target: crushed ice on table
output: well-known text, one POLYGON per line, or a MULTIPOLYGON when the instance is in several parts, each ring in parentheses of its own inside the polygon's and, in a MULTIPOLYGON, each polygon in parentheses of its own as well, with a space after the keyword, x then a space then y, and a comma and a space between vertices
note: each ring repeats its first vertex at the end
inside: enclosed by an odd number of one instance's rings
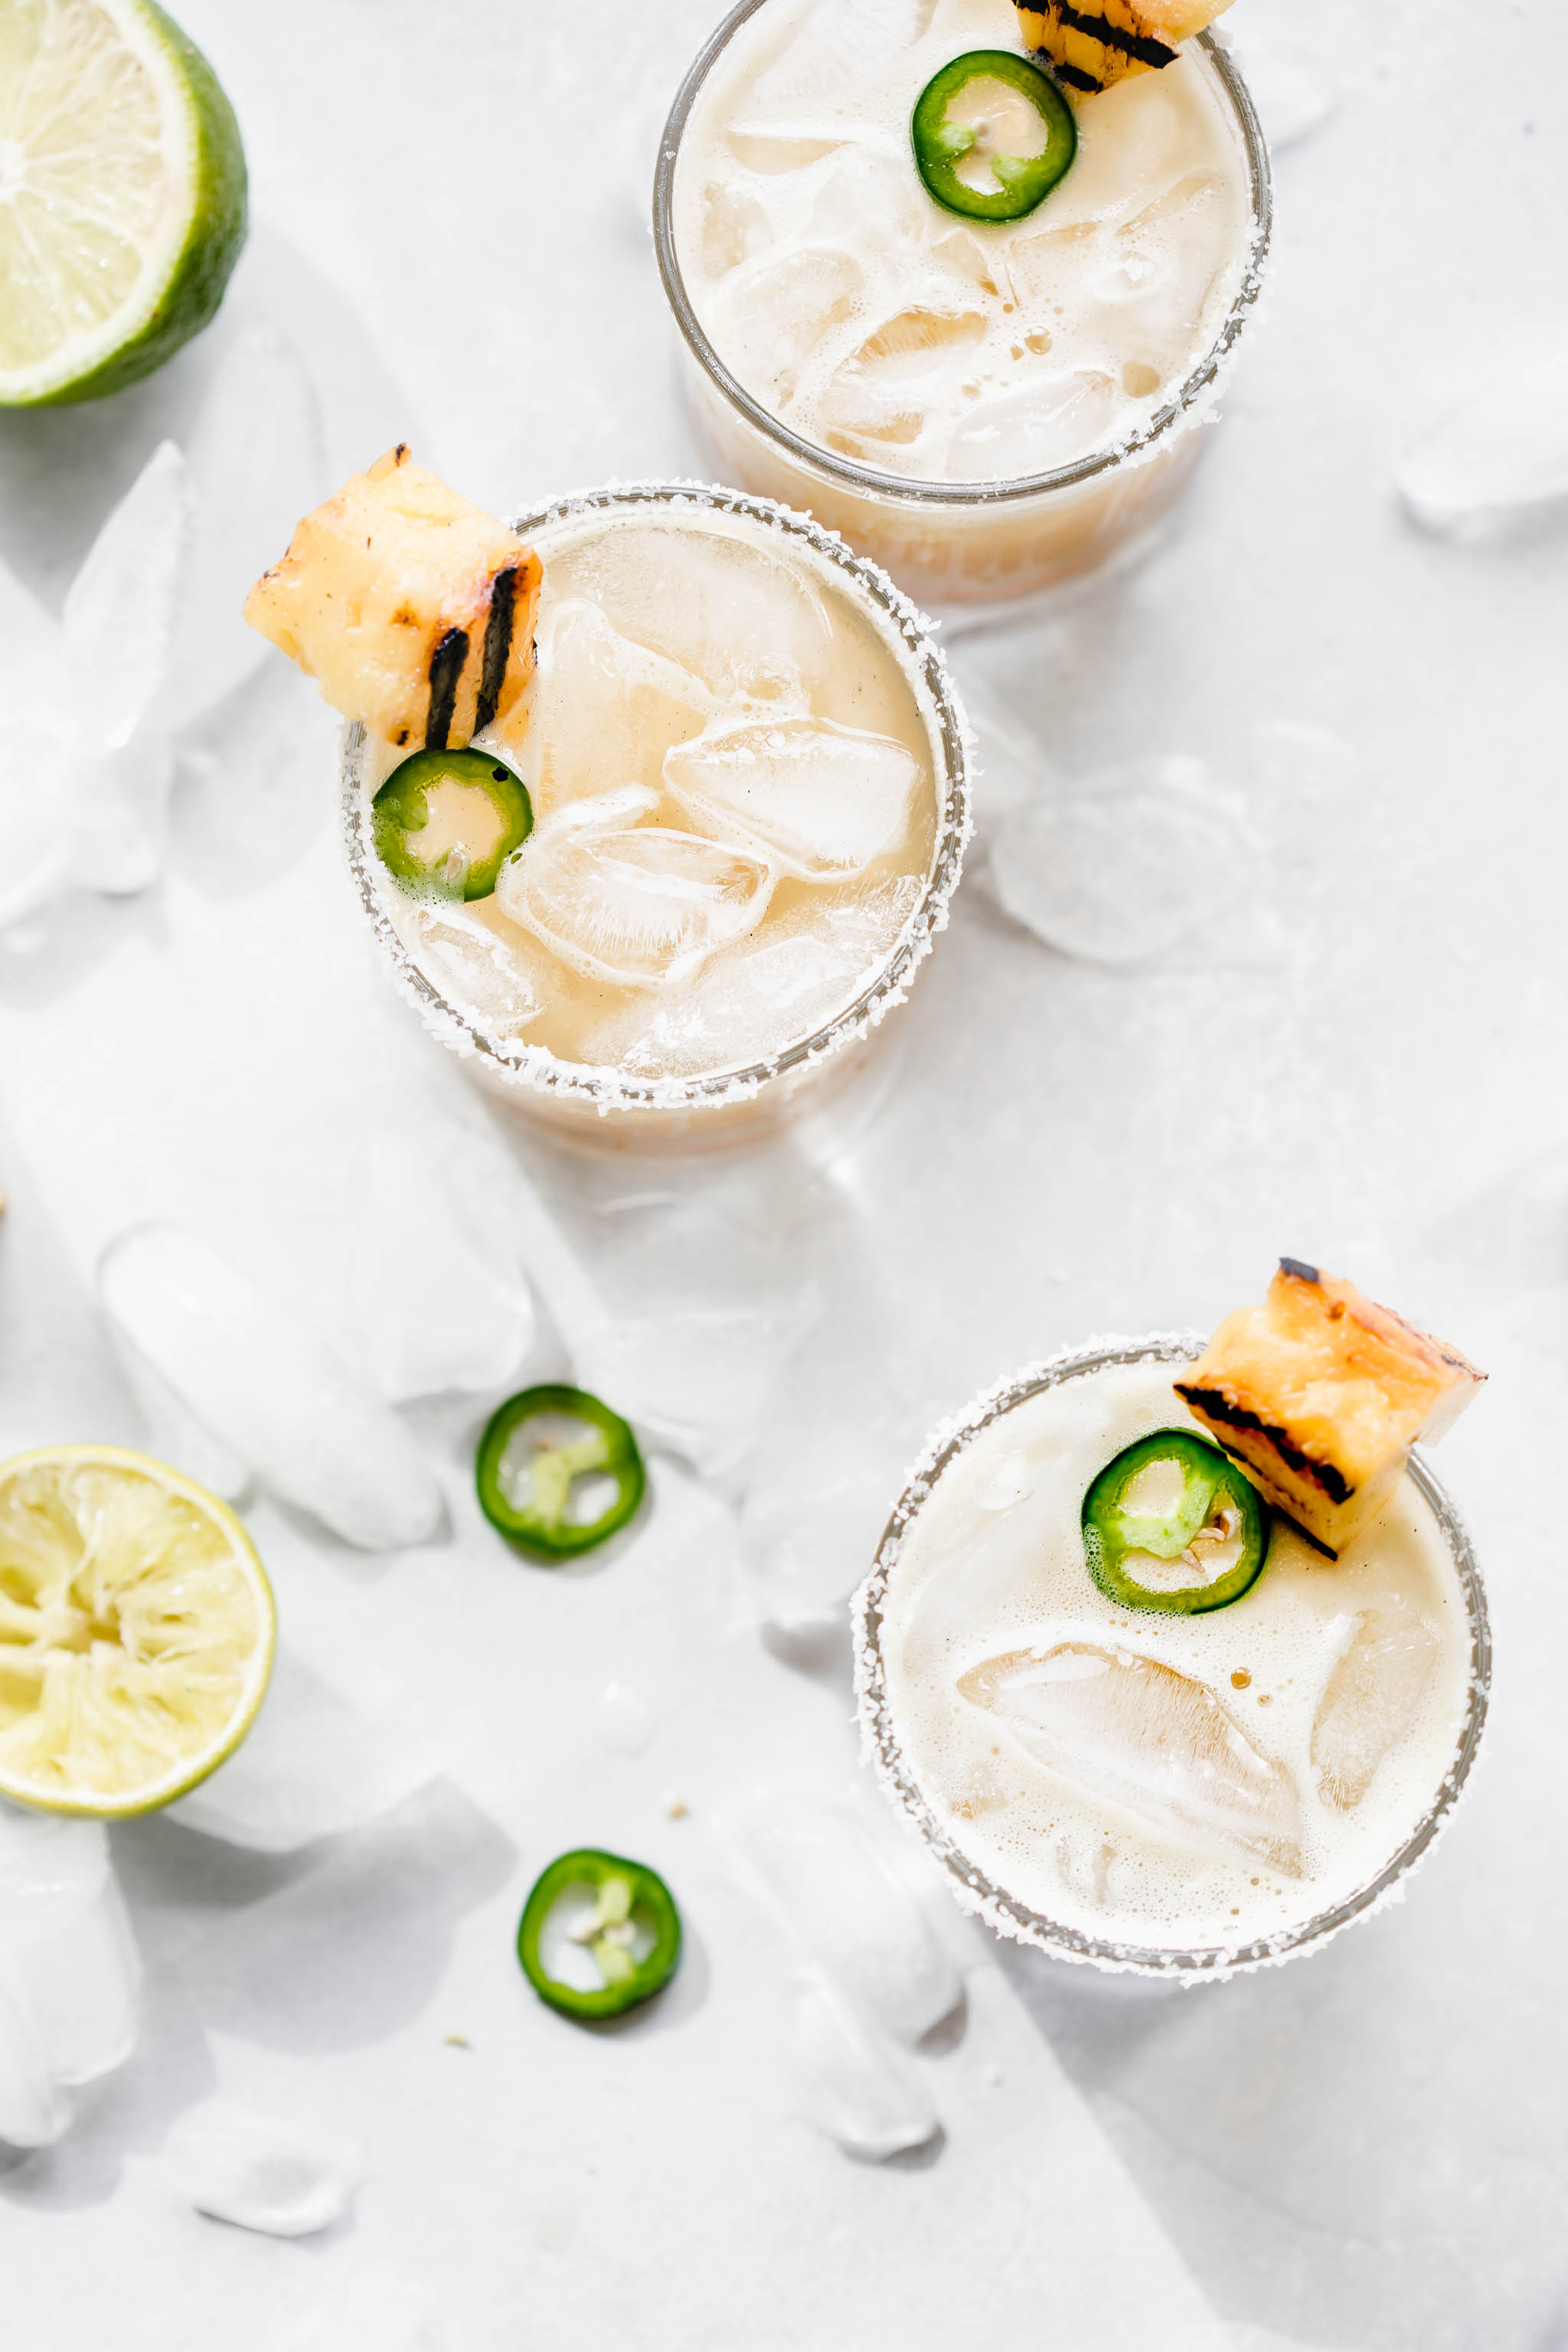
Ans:
POLYGON ((4 682, 0 724, 0 929, 12 925, 67 892, 87 889, 117 896, 144 889, 162 870, 177 738, 244 679, 266 650, 238 618, 245 586, 279 551, 295 518, 319 493, 321 463, 311 390, 296 359, 261 329, 241 338, 216 373, 194 428, 187 459, 171 441, 161 443, 105 521, 67 593, 58 624, 6 573, 0 572, 0 677, 4 682))
POLYGON ((614 1752, 630 1756, 643 1752, 648 1745, 655 1727, 652 1708, 641 1693, 615 1679, 605 1685, 595 1704, 593 1713, 594 1729, 601 1744, 614 1752))
POLYGON ((1310 1754, 1322 1798, 1342 1811, 1355 1807, 1365 1794, 1384 1758, 1405 1738, 1415 1717, 1437 1654, 1436 1635, 1417 1610, 1398 1595, 1391 1595, 1375 1606, 1347 1616, 1342 1629, 1345 1644, 1331 1672, 1312 1727, 1310 1754))
POLYGON ((188 2111, 174 2127, 163 2147, 164 2163, 177 2190, 198 2211, 254 2231, 280 2238, 299 2238, 327 2229, 345 2214, 363 2176, 363 2152, 353 2145, 308 2134, 217 2098, 188 2111))
POLYGON ((1339 102, 1339 92, 1311 51, 1273 31, 1249 24, 1239 43, 1247 88, 1261 119, 1270 150, 1277 152, 1308 139, 1334 115, 1339 102))
POLYGON ((1046 744, 983 673, 974 656, 965 654, 952 660, 964 706, 977 740, 977 766, 972 791, 976 824, 987 829, 1026 805, 1041 792, 1059 793, 1065 789, 1063 776, 1046 744))
POLYGON ((124 2063, 136 2041, 141 1967, 101 1823, 26 1811, 0 1802, 0 2139, 25 2146, 48 2144, 65 2129, 70 2111, 59 2090, 96 2079, 124 2063))
POLYGON ((191 1829, 247 1849, 273 1853, 292 1852, 321 1838, 353 1831, 385 1815, 427 1785, 442 1769, 440 1751, 397 1710, 363 1711, 351 1704, 286 1647, 279 1647, 259 1716, 238 1750, 202 1784, 168 1808, 168 1816, 191 1829))
POLYGON ((511 1174, 503 1154, 485 1133, 426 1115, 384 1120, 363 1130, 353 1195, 356 1206, 348 1257, 349 1310, 363 1368, 393 1403, 444 1393, 503 1391, 530 1351, 537 1325, 531 1291, 516 1251, 508 1244, 505 1214, 511 1174))
POLYGON ((291 1308, 201 1241, 172 1225, 132 1228, 110 1244, 100 1264, 100 1300, 113 1339, 125 1340, 186 1406, 191 1419, 276 1496, 310 1514, 349 1544, 372 1551, 399 1549, 430 1539, 443 1522, 441 1489, 405 1426, 300 1308, 291 1308))
POLYGON ((928 2144, 938 2131, 939 2119, 930 2086, 919 2064, 840 1991, 826 1969, 810 1966, 796 1972, 791 1986, 787 2049, 796 2094, 803 2116, 848 2153, 873 2162, 928 2144))
POLYGON ((787 1636, 805 1634, 841 1622, 844 1603, 868 1570, 901 1485, 907 1433, 871 1431, 862 1420, 850 1444, 835 1437, 829 1418, 813 1427, 794 1413, 765 1433, 741 1505, 740 1534, 755 1581, 759 1612, 764 1624, 787 1636))
POLYGON ((1443 422, 1414 442, 1398 461, 1394 480, 1413 517, 1429 531, 1461 541, 1496 539, 1568 502, 1568 345, 1494 369, 1483 387, 1458 401, 1443 422))
MULTIPOLYGON (((714 950, 754 929, 765 913, 773 883, 770 868, 756 859, 695 835, 654 825, 596 824, 590 803, 579 803, 544 821, 503 867, 494 894, 503 913, 584 977, 623 987, 665 987, 694 973, 714 950)), ((601 796, 601 803, 622 803, 628 795, 616 791, 601 796)))
POLYGON ((847 1807, 810 1791, 780 1790, 755 1797, 731 1817, 727 1830, 748 1872, 802 1960, 817 1963, 888 2034, 912 2045, 953 2011, 962 1998, 962 1979, 907 1881, 847 1807))
POLYGON ((998 898, 1011 917, 1064 956, 1115 966, 1139 964, 1182 947, 1201 960, 1231 952, 1237 907, 1247 905, 1258 888, 1258 851, 1240 812, 1203 763, 1183 754, 1132 761, 1076 780, 1068 790, 1037 797, 1002 821, 993 839, 989 873, 998 898))
POLYGON ((1300 1799, 1290 1772, 1256 1750, 1216 1698, 1203 1685, 1152 1659, 1071 1642, 1045 1651, 1018 1650, 994 1657, 959 1677, 958 1691, 970 1704, 993 1713, 1035 1759, 1086 1791, 1123 1807, 1153 1825, 1205 1844, 1258 1856, 1279 1871, 1298 1875, 1300 1866, 1300 1799))
POLYGON ((892 740, 816 719, 769 717, 722 727, 668 751, 664 762, 664 780, 672 795, 700 828, 752 852, 781 872, 816 883, 846 880, 863 872, 875 859, 898 848, 908 835, 922 777, 920 764, 907 749, 892 740))

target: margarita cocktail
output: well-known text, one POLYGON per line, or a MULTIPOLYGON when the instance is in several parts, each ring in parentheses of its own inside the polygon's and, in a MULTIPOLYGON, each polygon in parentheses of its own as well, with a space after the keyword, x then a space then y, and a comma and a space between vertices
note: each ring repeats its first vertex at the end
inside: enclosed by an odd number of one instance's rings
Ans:
MULTIPOLYGON (((1264 1472, 1215 1445, 1235 1385, 1205 1370, 1229 1326, 1209 1349, 1177 1339, 1100 1342, 1010 1381, 940 1433, 896 1513, 877 1569, 858 1601, 862 1721, 883 1782, 945 1864, 961 1899, 1003 1931, 1062 1956, 1149 1974, 1219 1975, 1308 1949, 1374 1906, 1426 1848, 1456 1798, 1479 1739, 1490 1660, 1483 1594, 1467 1538, 1429 1470, 1393 1438, 1370 1517, 1341 1538, 1336 1555, 1269 1498, 1281 1490, 1264 1472)), ((1389 1327, 1361 1319, 1348 1287, 1300 1267, 1277 1282, 1342 1305, 1362 1352, 1337 1385, 1355 1445, 1389 1327)), ((1392 1421, 1438 1428, 1475 1381, 1468 1369, 1395 1396, 1392 1421)), ((1311 1391, 1299 1361, 1275 1392, 1289 1396, 1279 1421, 1243 1406, 1290 1454, 1340 1475, 1316 1433, 1302 1446, 1285 1429, 1311 1391)))
POLYGON ((502 527, 415 468, 403 452, 355 480, 308 522, 251 600, 257 622, 313 670, 351 726, 343 772, 350 853, 360 892, 398 979, 440 1036, 547 1116, 656 1137, 697 1118, 704 1137, 771 1117, 866 1037, 901 995, 944 919, 968 821, 963 725, 939 656, 891 584, 805 519, 737 493, 658 484, 583 495, 502 527))
MULTIPOLYGON (((1177 49, 1133 33, 1089 70, 1028 46, 1058 31, 1054 20, 999 0, 744 0, 691 69, 667 129, 656 195, 656 233, 667 289, 685 340, 689 386, 716 467, 731 478, 810 509, 931 603, 991 603, 1032 593, 1135 542, 1163 514, 1197 452, 1216 385, 1257 291, 1270 215, 1267 158, 1247 94, 1226 53, 1207 31, 1177 49)), ((1202 5, 1163 11, 1202 26, 1216 10, 1202 5)))

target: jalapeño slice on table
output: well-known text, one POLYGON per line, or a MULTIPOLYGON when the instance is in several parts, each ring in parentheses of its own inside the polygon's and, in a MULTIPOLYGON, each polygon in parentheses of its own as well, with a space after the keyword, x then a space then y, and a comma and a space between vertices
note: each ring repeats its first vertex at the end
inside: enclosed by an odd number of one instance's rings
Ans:
POLYGON ((911 133, 916 165, 928 191, 943 208, 965 217, 999 222, 1017 219, 1033 211, 1062 179, 1076 156, 1078 131, 1071 106, 1049 74, 1011 51, 984 49, 965 53, 940 70, 925 87, 912 112, 911 133))
POLYGON ((1082 1530, 1088 1566, 1098 1587, 1113 1602, 1137 1610, 1196 1614, 1227 1606, 1250 1589, 1264 1566, 1269 1535, 1259 1493, 1229 1457, 1189 1431, 1167 1428, 1138 1441, 1118 1454, 1091 1483, 1082 1507, 1082 1530))
POLYGON ((476 1462, 476 1484, 481 1509, 498 1530, 526 1549, 548 1560, 572 1558, 603 1542, 632 1518, 644 1493, 647 1474, 629 1424, 595 1396, 568 1385, 542 1385, 515 1394, 494 1413, 480 1441, 476 1462))
POLYGON ((518 1947, 521 1966, 541 1999, 565 2014, 592 2021, 617 2016, 659 1991, 674 1973, 680 1958, 682 1933, 679 1913, 663 1880, 645 1865, 598 1850, 584 1849, 563 1854, 543 1871, 528 1897, 520 1922, 518 1947), (574 1982, 559 1971, 575 1957, 573 1976, 597 1974, 598 1984, 574 1982))
POLYGON ((416 888, 469 901, 491 895, 502 863, 531 832, 533 820, 530 795, 517 774, 492 754, 471 749, 417 751, 401 763, 375 793, 371 815, 376 853, 395 877, 416 888))

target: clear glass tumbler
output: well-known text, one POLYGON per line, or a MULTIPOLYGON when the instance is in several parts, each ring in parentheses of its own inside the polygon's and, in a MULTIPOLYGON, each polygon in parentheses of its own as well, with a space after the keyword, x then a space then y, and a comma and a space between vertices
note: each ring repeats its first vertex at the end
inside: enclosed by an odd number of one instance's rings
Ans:
POLYGON ((1391 1859, 1346 1899, 1263 1941, 1163 1949, 1100 1939, 1028 1907, 971 1859, 927 1799, 900 1737, 881 1654, 884 1602, 901 1542, 950 1464, 987 1427, 1047 1389, 1116 1364, 1191 1360, 1202 1352, 1202 1341, 1155 1337, 1097 1343, 1030 1368, 984 1396, 936 1432, 887 1524, 874 1569, 854 1601, 857 1686, 864 1747, 894 1808, 941 1865, 960 1905, 1004 1936, 1064 1960, 1090 1964, 1118 1974, 1185 1981, 1217 1980, 1319 1950, 1341 1930, 1377 1910, 1426 1856, 1452 1814, 1474 1763, 1486 1717, 1491 1670, 1491 1643, 1484 1588, 1469 1537, 1447 1496, 1419 1454, 1412 1455, 1408 1475, 1435 1517, 1448 1549, 1465 1608, 1469 1635, 1468 1694, 1451 1757, 1426 1810, 1391 1859))
POLYGON ((1204 446, 1202 427, 1217 415, 1217 394, 1258 298, 1270 236, 1273 195, 1267 144, 1247 89, 1226 46, 1207 31, 1192 45, 1235 120, 1250 184, 1249 229, 1237 294, 1213 346, 1143 429, 1131 438, 1041 475, 992 481, 924 481, 878 472, 804 439, 770 413, 739 383, 704 332, 684 280, 674 227, 674 199, 684 131, 703 85, 735 34, 773 0, 740 0, 698 56, 677 95, 661 142, 655 184, 653 228, 659 270, 681 339, 683 376, 706 458, 719 477, 810 512, 879 564, 922 604, 940 608, 1016 608, 1116 557, 1130 562, 1147 546, 1174 503, 1204 446))
POLYGON ((696 504, 750 518, 784 546, 810 551, 895 656, 917 704, 927 737, 937 802, 933 844, 918 903, 883 964, 829 1022, 757 1062, 687 1076, 650 1077, 562 1060, 522 1036, 500 1035, 471 1009, 449 999, 411 953, 392 917, 393 885, 374 848, 369 820, 374 784, 365 730, 356 724, 345 730, 341 808, 350 866, 363 907, 395 984, 442 1043, 469 1061, 477 1076, 530 1119, 587 1142, 619 1148, 687 1150, 763 1139, 807 1107, 816 1109, 868 1070, 885 1020, 902 1002, 947 919, 971 827, 969 730, 950 675, 920 613, 883 572, 812 520, 770 501, 705 484, 658 482, 608 487, 554 502, 517 518, 512 527, 548 553, 550 528, 592 513, 696 504))

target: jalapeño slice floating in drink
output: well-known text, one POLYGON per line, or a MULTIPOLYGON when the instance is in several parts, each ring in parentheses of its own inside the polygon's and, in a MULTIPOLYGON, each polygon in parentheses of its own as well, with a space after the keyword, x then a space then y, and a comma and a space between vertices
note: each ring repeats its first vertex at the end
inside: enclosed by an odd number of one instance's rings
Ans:
POLYGON ((492 753, 467 749, 419 751, 402 762, 377 791, 373 803, 372 826, 377 854, 392 874, 416 888, 470 901, 491 896, 502 864, 532 831, 533 816, 529 793, 518 776, 492 753))
POLYGON ((1222 1452, 1187 1430, 1166 1429, 1128 1445, 1098 1475, 1087 1493, 1081 1512, 1085 1554, 1094 1581, 1110 1601, 1138 1610, 1193 1614, 1221 1609, 1240 1598, 1255 1582, 1265 1562, 1268 1529, 1262 1500, 1249 1480, 1222 1452))
POLYGON ((566 2015, 591 2021, 613 2018, 650 1999, 667 1984, 679 1963, 682 1936, 680 1915, 664 1881, 647 1866, 598 1850, 584 1848, 561 1855, 544 1870, 530 1893, 520 1923, 518 1948, 522 1970, 542 2000, 566 2015), (561 1972, 574 1947, 591 1961, 601 1981, 595 1987, 574 1983, 561 1972))
POLYGON ((1049 74, 1010 51, 981 49, 958 57, 931 78, 917 101, 910 124, 916 166, 930 194, 948 211, 982 221, 1014 221, 1032 212, 1064 177, 1077 153, 1078 130, 1071 106, 1049 74))
POLYGON ((566 1385, 541 1385, 515 1395, 494 1413, 481 1439, 476 1461, 476 1483, 479 1505, 493 1526, 522 1549, 547 1561, 569 1559, 600 1545, 631 1519, 644 1494, 647 1474, 630 1426, 595 1395, 566 1385))

